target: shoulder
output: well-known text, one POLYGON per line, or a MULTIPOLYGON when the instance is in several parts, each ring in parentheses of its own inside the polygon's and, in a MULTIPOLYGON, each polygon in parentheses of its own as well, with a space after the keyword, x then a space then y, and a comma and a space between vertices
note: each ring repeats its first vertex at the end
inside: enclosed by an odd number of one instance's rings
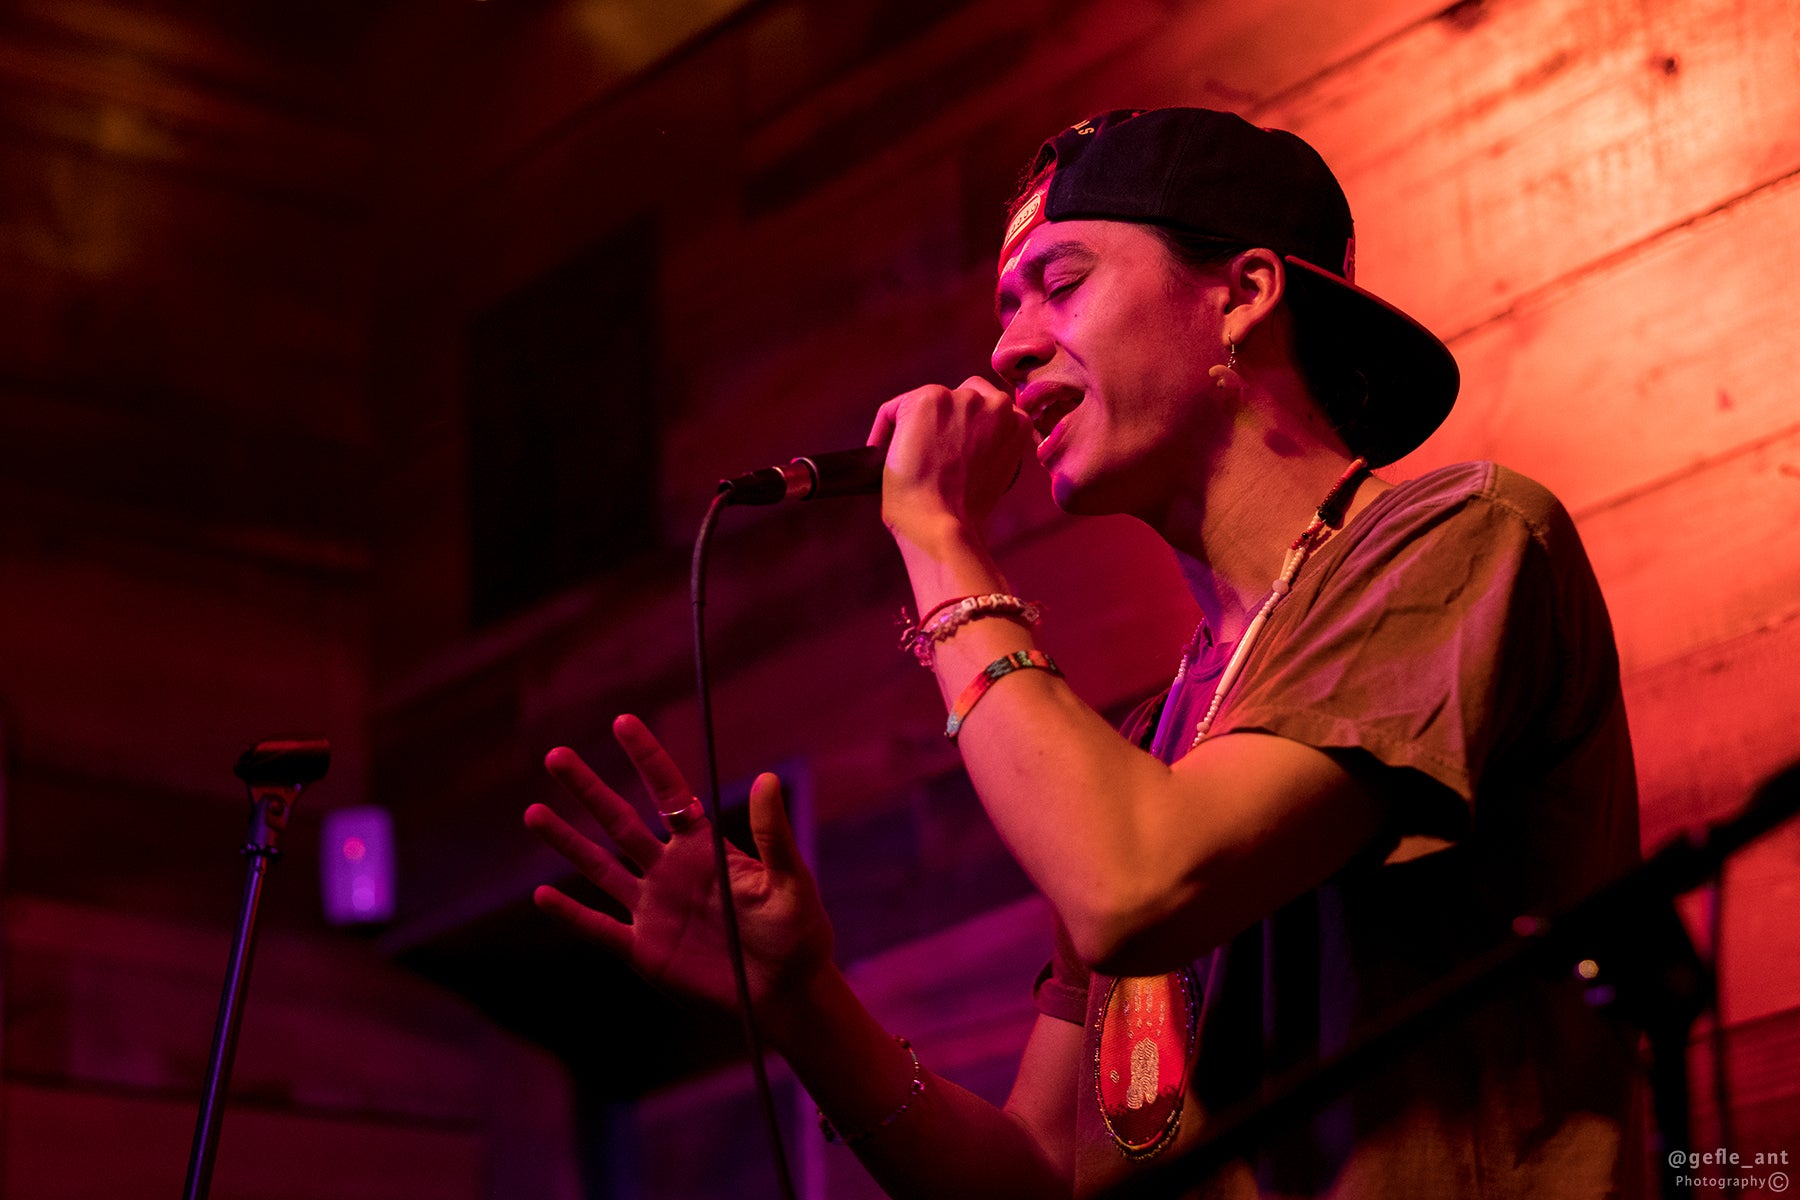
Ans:
POLYGON ((1495 462, 1481 461, 1451 464, 1394 485, 1352 521, 1343 539, 1353 559, 1384 558, 1428 545, 1437 553, 1488 552, 1505 545, 1516 547, 1519 554, 1555 562, 1585 564, 1586 558, 1570 515, 1551 490, 1519 472, 1495 462))
POLYGON ((1557 537, 1572 524, 1565 508, 1549 489, 1520 472, 1489 460, 1450 464, 1397 484, 1369 509, 1370 514, 1382 519, 1404 514, 1445 514, 1466 510, 1493 514, 1496 519, 1514 522, 1539 542, 1557 537))
POLYGON ((1507 752, 1539 717, 1546 698, 1568 706, 1598 705, 1607 689, 1568 686, 1572 676, 1616 689, 1616 663, 1603 603, 1566 511, 1547 488, 1491 461, 1447 466, 1396 485, 1361 511, 1307 566, 1245 666, 1246 685, 1215 728, 1262 729, 1321 748, 1363 750, 1385 766, 1415 768, 1470 801, 1490 759, 1507 752))
POLYGON ((1399 484, 1358 515, 1338 559, 1324 566, 1316 599, 1323 613, 1346 603, 1357 604, 1370 622, 1404 628, 1417 639, 1416 622, 1446 621, 1457 627, 1459 641, 1482 631, 1497 675, 1526 678, 1521 658, 1537 656, 1546 672, 1576 656, 1616 682, 1617 656, 1604 595, 1570 513, 1547 487, 1508 467, 1485 461, 1452 464, 1399 484), (1395 608, 1409 609, 1416 617, 1396 622, 1395 608))

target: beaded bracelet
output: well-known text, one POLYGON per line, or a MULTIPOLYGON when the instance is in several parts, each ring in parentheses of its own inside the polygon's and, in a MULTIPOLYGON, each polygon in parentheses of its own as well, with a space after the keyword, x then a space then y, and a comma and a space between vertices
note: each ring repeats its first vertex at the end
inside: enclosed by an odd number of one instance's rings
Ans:
POLYGON ((1059 678, 1063 674, 1050 656, 1040 650, 1017 650, 988 664, 959 696, 946 721, 945 735, 952 743, 956 741, 962 725, 974 707, 994 683, 1009 674, 1026 669, 1042 669, 1059 678))
POLYGON ((866 1130, 850 1135, 840 1134, 825 1115, 822 1109, 817 1109, 818 1121, 821 1134, 828 1143, 839 1142, 847 1146, 863 1141, 890 1125, 908 1110, 913 1102, 924 1091, 925 1085, 924 1073, 918 1056, 909 1040, 903 1037, 896 1037, 898 1044, 907 1050, 912 1060, 913 1078, 906 1098, 900 1105, 877 1124, 866 1130))
POLYGON ((927 669, 933 668, 936 645, 952 636, 963 626, 975 620, 993 616, 1005 617, 1029 626, 1037 625, 1042 615, 1042 606, 1005 592, 956 598, 941 603, 914 624, 908 623, 901 633, 900 648, 910 651, 927 669))

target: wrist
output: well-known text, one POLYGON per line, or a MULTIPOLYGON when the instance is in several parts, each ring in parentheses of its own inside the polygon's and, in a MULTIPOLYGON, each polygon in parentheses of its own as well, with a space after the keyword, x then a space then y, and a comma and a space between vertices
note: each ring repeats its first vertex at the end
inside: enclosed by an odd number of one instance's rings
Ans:
POLYGON ((957 548, 980 542, 980 537, 971 521, 951 509, 934 506, 906 506, 896 513, 892 507, 884 506, 883 519, 903 554, 910 552, 936 556, 954 552, 957 548))
POLYGON ((771 1049, 791 1060, 795 1049, 818 1035, 818 1031, 832 1022, 834 1013, 847 997, 854 998, 849 985, 834 962, 828 959, 817 968, 803 976, 785 981, 778 992, 766 998, 758 1013, 763 1034, 771 1049))
POLYGON ((956 518, 947 516, 938 520, 893 530, 894 539, 907 571, 921 614, 949 598, 1010 590, 980 532, 956 518))

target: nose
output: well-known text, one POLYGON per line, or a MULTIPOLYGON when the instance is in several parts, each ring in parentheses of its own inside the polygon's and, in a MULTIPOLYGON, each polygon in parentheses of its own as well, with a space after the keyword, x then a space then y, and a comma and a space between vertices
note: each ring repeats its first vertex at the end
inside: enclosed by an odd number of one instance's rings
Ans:
POLYGON ((1002 380, 1015 387, 1025 383, 1032 371, 1050 361, 1055 348, 1036 305, 1028 303, 1019 309, 1004 328, 992 352, 990 362, 994 371, 1002 380))

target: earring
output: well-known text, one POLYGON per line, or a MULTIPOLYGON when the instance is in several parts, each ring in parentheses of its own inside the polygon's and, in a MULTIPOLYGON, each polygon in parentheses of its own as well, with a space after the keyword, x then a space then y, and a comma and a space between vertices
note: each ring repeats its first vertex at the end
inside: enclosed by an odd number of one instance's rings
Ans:
POLYGON ((1234 340, 1227 336, 1228 356, 1226 363, 1210 367, 1209 376, 1215 381, 1215 386, 1222 390, 1234 387, 1242 389, 1242 381, 1235 371, 1237 360, 1237 347, 1234 340))

